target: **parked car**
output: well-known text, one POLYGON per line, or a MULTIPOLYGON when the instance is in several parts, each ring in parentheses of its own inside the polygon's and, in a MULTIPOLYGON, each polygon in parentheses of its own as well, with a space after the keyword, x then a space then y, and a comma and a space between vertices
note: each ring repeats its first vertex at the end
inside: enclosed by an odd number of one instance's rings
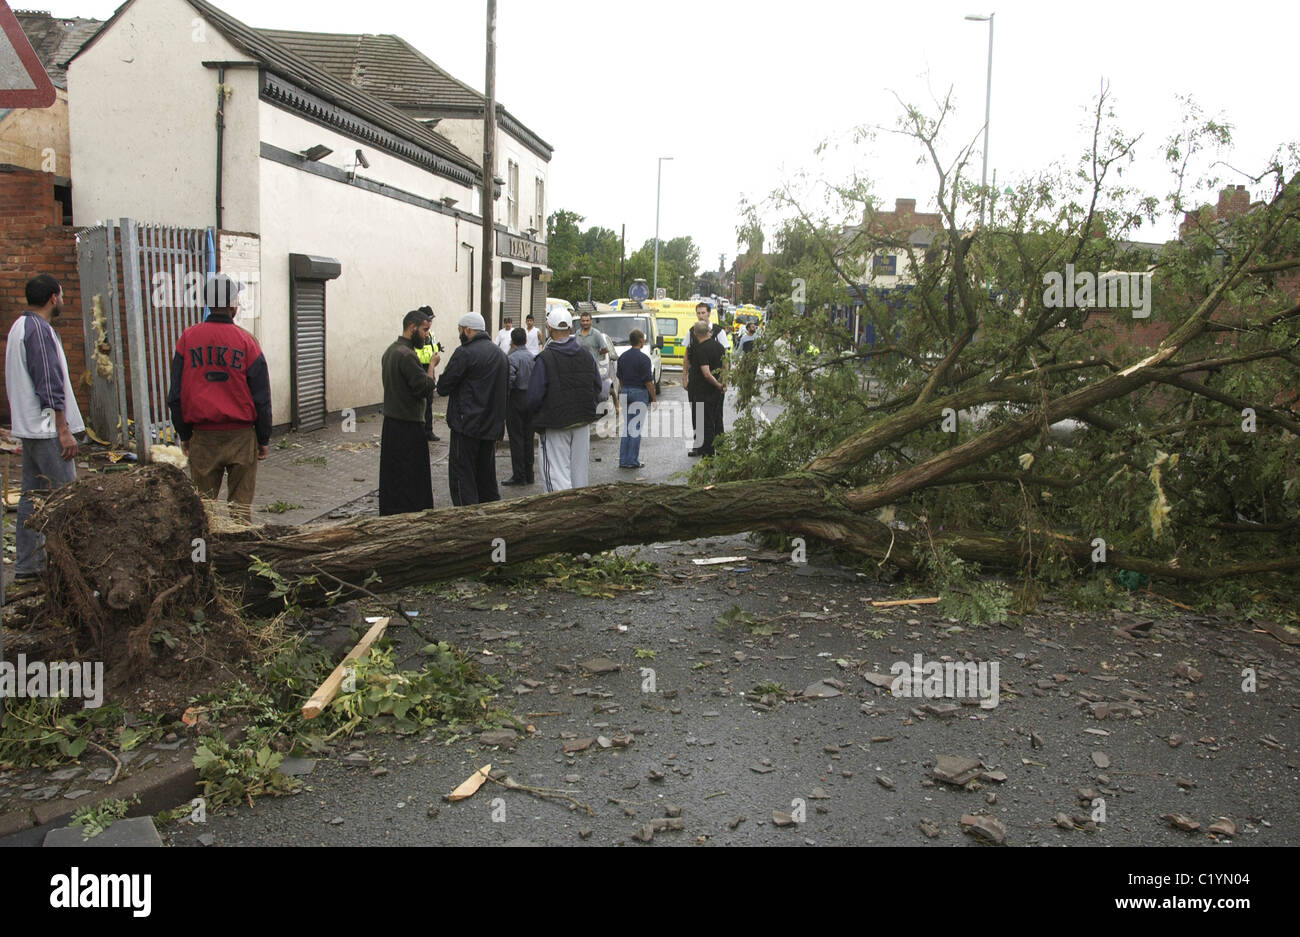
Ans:
POLYGON ((655 316, 649 309, 638 312, 599 312, 592 315, 593 327, 606 334, 614 348, 615 358, 630 347, 629 335, 634 330, 639 330, 647 337, 642 350, 651 358, 656 396, 661 392, 662 358, 663 341, 659 334, 655 316))

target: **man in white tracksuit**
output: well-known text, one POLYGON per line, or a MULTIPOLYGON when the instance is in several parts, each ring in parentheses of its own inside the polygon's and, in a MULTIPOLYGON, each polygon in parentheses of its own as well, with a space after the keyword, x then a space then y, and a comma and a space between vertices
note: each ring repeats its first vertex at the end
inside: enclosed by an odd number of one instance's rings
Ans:
POLYGON ((17 518, 15 580, 36 579, 45 569, 44 535, 26 528, 26 522, 35 509, 31 493, 49 490, 73 482, 78 445, 74 435, 83 432, 85 428, 73 391, 64 350, 50 323, 62 313, 63 297, 60 284, 49 275, 39 275, 26 284, 27 310, 15 321, 9 333, 6 351, 5 379, 12 424, 12 434, 22 441, 22 489, 17 518))
POLYGON ((538 465, 544 490, 548 492, 587 486, 588 468, 590 446, 590 425, 596 418, 596 403, 603 389, 603 383, 595 360, 572 334, 573 323, 570 312, 557 308, 546 316, 550 340, 537 357, 524 405, 538 434, 540 453, 538 465))

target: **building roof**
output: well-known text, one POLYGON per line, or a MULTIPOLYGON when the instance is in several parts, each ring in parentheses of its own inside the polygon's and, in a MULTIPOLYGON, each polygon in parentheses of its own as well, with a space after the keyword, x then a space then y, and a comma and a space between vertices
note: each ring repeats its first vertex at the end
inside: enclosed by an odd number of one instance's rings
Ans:
MULTIPOLYGON (((424 148, 439 157, 476 175, 482 173, 480 164, 460 150, 447 139, 391 105, 351 83, 343 80, 271 39, 260 31, 250 27, 204 0, 185 0, 226 38, 266 70, 298 85, 312 94, 424 148)), ((71 58, 75 58, 107 31, 135 0, 127 0, 71 58)))
MULTIPOLYGON (((481 115, 485 104, 484 95, 448 73, 400 36, 389 34, 341 34, 279 30, 258 30, 264 36, 333 75, 337 79, 353 84, 399 109, 427 118, 481 115)), ((504 128, 548 161, 554 149, 497 103, 497 110, 504 128)))
POLYGON ((66 90, 66 72, 65 63, 99 30, 103 21, 76 17, 62 18, 43 11, 15 11, 15 16, 54 85, 66 90))

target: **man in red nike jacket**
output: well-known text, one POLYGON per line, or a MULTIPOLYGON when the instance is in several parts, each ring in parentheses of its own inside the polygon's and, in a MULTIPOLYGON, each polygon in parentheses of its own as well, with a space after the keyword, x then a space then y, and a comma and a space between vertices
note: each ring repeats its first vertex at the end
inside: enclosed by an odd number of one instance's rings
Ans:
POLYGON ((272 421, 269 373, 264 355, 253 336, 233 322, 240 285, 223 273, 207 277, 205 301, 211 311, 207 320, 185 330, 178 341, 173 360, 168 402, 174 426, 189 459, 192 479, 201 497, 216 500, 228 472, 228 498, 233 512, 250 522, 258 461, 267 458, 272 421))

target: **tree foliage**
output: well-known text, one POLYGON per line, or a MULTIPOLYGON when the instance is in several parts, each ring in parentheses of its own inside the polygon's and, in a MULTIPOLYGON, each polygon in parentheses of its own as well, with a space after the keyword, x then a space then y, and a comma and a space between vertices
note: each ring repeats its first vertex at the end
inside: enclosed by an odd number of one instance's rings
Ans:
POLYGON ((1171 191, 1157 197, 1125 186, 1122 173, 1133 162, 1141 139, 1120 130, 1103 91, 1091 114, 1086 150, 1079 161, 1024 179, 994 201, 989 225, 978 226, 979 187, 966 179, 971 147, 943 155, 947 102, 933 118, 908 106, 898 126, 933 170, 940 223, 924 235, 890 225, 864 179, 829 189, 831 209, 817 214, 783 186, 748 212, 739 234, 752 242, 764 208, 782 218, 762 273, 771 311, 759 352, 743 358, 735 379, 746 407, 715 458, 698 467, 696 481, 726 482, 807 473, 930 555, 930 532, 992 532, 1012 539, 1020 566, 1030 571, 1078 565, 1079 544, 1102 545, 1107 552, 1202 572, 1232 564, 1300 555, 1300 305, 1300 185, 1296 147, 1281 148, 1250 182, 1267 184, 1266 198, 1225 216, 1195 207, 1225 183, 1205 171, 1231 142, 1230 127, 1186 106, 1187 125, 1164 149, 1171 191), (1069 271, 1099 280, 1105 272, 1150 273, 1149 316, 1129 302, 1064 302, 1047 287, 1069 271), (1141 222, 1190 214, 1177 241, 1144 245, 1132 239, 1141 222), (888 289, 872 278, 872 257, 893 253, 907 274, 888 289), (756 412, 760 399, 781 405, 774 419, 756 412))

